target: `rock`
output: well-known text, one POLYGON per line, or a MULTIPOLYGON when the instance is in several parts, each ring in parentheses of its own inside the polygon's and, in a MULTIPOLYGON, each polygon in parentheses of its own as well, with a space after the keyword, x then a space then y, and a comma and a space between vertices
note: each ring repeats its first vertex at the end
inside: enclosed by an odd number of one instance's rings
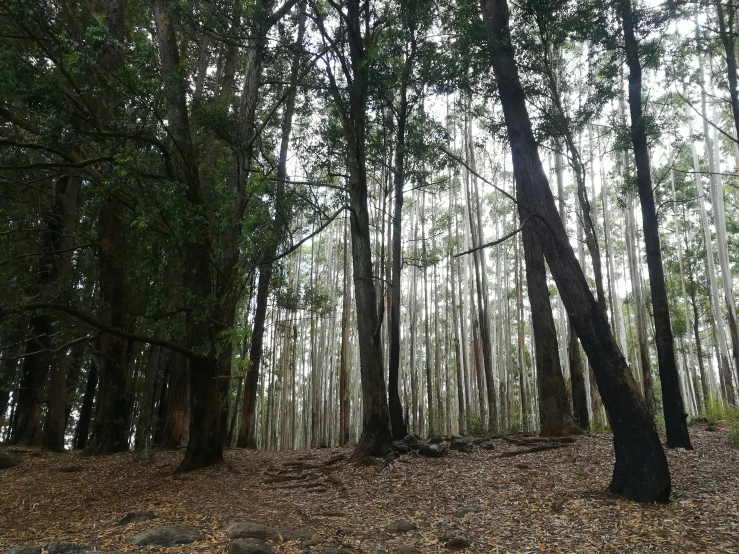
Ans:
POLYGON ((411 447, 409 445, 402 441, 395 441, 394 444, 394 448, 397 453, 402 454, 406 454, 410 451, 411 447))
POLYGON ((449 550, 462 550, 470 547, 471 543, 467 540, 462 537, 454 537, 446 542, 445 547, 449 550))
POLYGON ((251 538, 249 539, 244 539, 232 541, 229 546, 229 554, 274 554, 273 549, 263 541, 251 538))
POLYGON ((421 554, 421 553, 417 548, 409 546, 402 546, 397 549, 397 554, 421 554))
POLYGON ((298 539, 310 539, 315 531, 304 529, 293 530, 287 529, 278 529, 251 522, 233 522, 226 527, 227 534, 228 538, 232 540, 247 539, 251 538, 263 541, 290 541, 298 539))
POLYGON ((61 541, 59 542, 46 544, 42 547, 42 551, 48 552, 48 554, 75 554, 92 552, 93 548, 89 546, 66 541, 61 541))
POLYGON ((480 448, 486 450, 493 450, 495 449, 495 445, 492 441, 488 440, 479 444, 480 448))
POLYGON ((440 444, 444 442, 444 440, 441 436, 435 435, 437 436, 430 436, 428 439, 428 443, 431 445, 436 444, 440 444))
POLYGON ((158 519, 158 515, 152 511, 134 511, 129 513, 118 521, 117 525, 125 525, 133 523, 136 523, 158 519))
POLYGON ((311 548, 318 545, 319 543, 320 542, 314 539, 307 539, 302 542, 302 548, 307 549, 311 548))
POLYGON ((476 438, 472 441, 474 445, 480 445, 484 443, 489 442, 491 439, 488 437, 478 437, 480 438, 476 438))
POLYGON ((137 534, 126 537, 126 542, 136 546, 159 546, 168 547, 193 543, 201 539, 202 535, 200 529, 176 526, 159 526, 147 530, 137 534))
POLYGON ((454 438, 450 444, 450 449, 459 451, 464 452, 472 452, 473 448, 473 445, 464 439, 460 438, 454 438))
POLYGON ((439 458, 444 456, 448 453, 448 449, 442 444, 438 444, 427 445, 423 444, 419 444, 419 453, 425 456, 435 458, 439 458))
POLYGON ((460 507, 454 512, 454 516, 458 518, 462 518, 467 514, 476 512, 476 510, 471 508, 461 507, 460 507))
POLYGON ((416 525, 410 522, 401 521, 390 525, 388 525, 385 529, 386 532, 392 534, 398 534, 407 532, 413 530, 417 529, 416 525))
POLYGON ((417 436, 409 434, 404 438, 402 442, 403 442, 412 448, 413 448, 419 443, 419 439, 417 436))
POLYGON ((41 551, 42 546, 20 546, 22 547, 17 547, 10 550, 4 554, 41 554, 42 550, 41 551))
POLYGON ((321 550, 316 554, 352 554, 347 550, 342 548, 336 547, 330 547, 321 550))
POLYGON ((20 461, 14 456, 5 452, 0 452, 0 470, 8 469, 19 465, 20 461))

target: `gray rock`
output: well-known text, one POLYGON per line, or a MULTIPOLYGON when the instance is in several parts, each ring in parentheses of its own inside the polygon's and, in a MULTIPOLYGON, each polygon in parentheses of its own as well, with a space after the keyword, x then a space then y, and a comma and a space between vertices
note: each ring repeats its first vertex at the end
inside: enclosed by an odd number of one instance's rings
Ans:
POLYGON ((307 539, 302 542, 302 548, 307 549, 311 548, 318 545, 319 543, 320 542, 314 539, 307 539))
POLYGON ((397 549, 397 554, 421 554, 420 550, 414 547, 408 546, 402 546, 397 549))
POLYGON ((418 528, 414 523, 403 521, 401 521, 396 523, 388 525, 385 529, 386 532, 392 534, 398 534, 407 532, 418 528))
POLYGON ((403 439, 403 443, 404 442, 410 446, 410 445, 414 445, 418 444, 419 440, 417 436, 410 434, 403 439))
POLYGON ((304 529, 291 530, 289 529, 278 529, 251 522, 233 522, 226 527, 228 538, 232 540, 246 539, 251 538, 263 541, 290 541, 298 539, 310 539, 315 531, 304 529))
POLYGON ((471 508, 461 507, 460 507, 454 512, 454 516, 458 518, 462 518, 467 514, 476 512, 476 510, 471 508))
POLYGON ((273 549, 263 541, 251 538, 249 539, 244 539, 232 541, 229 546, 229 554, 274 554, 273 549))
POLYGON ((440 444, 444 442, 444 439, 440 436, 436 435, 438 436, 432 436, 428 438, 428 443, 432 445, 435 444, 440 444))
POLYGON ((137 523, 151 520, 158 519, 158 515, 152 511, 134 511, 129 513, 118 521, 117 525, 125 525, 133 523, 137 523))
POLYGON ((492 441, 488 440, 485 441, 479 444, 480 448, 486 450, 493 450, 495 449, 495 445, 492 441))
POLYGON ((321 550, 316 554, 352 554, 347 550, 342 548, 334 547, 330 547, 321 550))
POLYGON ((152 528, 137 534, 126 537, 126 542, 136 546, 160 546, 167 547, 188 544, 201 540, 202 536, 200 529, 176 526, 162 526, 152 528))
POLYGON ((74 554, 87 553, 93 551, 93 548, 89 546, 66 541, 59 541, 61 542, 50 543, 43 546, 43 550, 48 552, 48 554, 74 554))
POLYGON ((409 445, 402 441, 395 441, 394 444, 394 448, 397 453, 402 454, 406 454, 410 451, 411 447, 409 445))
POLYGON ((427 445, 423 444, 419 444, 419 453, 425 456, 435 458, 440 458, 444 456, 448 453, 448 449, 442 444, 438 444, 427 445))
POLYGON ((460 438, 454 438, 450 444, 450 449, 459 451, 464 452, 472 452, 473 448, 473 445, 464 439, 460 438))
POLYGON ((445 548, 449 550, 462 550, 470 547, 471 543, 463 537, 453 537, 445 544, 445 548))
POLYGON ((4 452, 0 452, 0 470, 8 469, 19 465, 20 461, 14 456, 8 453, 4 452))

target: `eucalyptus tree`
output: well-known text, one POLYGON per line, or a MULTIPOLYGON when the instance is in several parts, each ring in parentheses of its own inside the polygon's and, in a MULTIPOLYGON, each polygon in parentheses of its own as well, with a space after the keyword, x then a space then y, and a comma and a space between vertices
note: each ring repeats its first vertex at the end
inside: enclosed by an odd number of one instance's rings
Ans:
POLYGON ((666 457, 653 422, 609 327, 590 290, 575 256, 560 218, 539 157, 514 54, 510 32, 510 15, 506 0, 481 0, 483 18, 488 35, 491 61, 495 74, 513 156, 518 205, 524 226, 528 216, 562 295, 573 325, 593 366, 601 395, 613 430, 616 459, 609 491, 639 501, 667 500, 671 490, 671 481, 666 457))
POLYGON ((362 391, 363 424, 361 436, 352 458, 357 461, 372 455, 385 455, 392 447, 389 413, 383 372, 377 297, 372 266, 372 252, 368 205, 368 186, 366 160, 367 109, 369 90, 369 70, 377 32, 371 24, 373 16, 372 4, 367 0, 348 0, 342 4, 332 3, 328 6, 312 5, 312 16, 334 60, 326 60, 325 67, 328 88, 339 116, 345 140, 352 244, 353 279, 356 307, 362 391), (341 23, 335 28, 328 27, 327 18, 331 15, 341 23), (337 65, 341 73, 336 72, 337 65))

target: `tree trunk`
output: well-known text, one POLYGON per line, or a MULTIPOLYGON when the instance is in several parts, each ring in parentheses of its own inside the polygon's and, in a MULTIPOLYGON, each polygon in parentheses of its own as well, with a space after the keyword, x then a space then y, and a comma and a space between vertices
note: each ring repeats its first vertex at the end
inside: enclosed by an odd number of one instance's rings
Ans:
POLYGON ((671 483, 667 460, 654 424, 630 374, 626 363, 580 268, 555 205, 538 153, 514 57, 509 28, 509 14, 506 0, 481 0, 483 17, 490 41, 491 56, 511 146, 518 201, 525 216, 533 213, 531 222, 571 318, 571 322, 581 340, 595 371, 599 389, 613 429, 616 461, 609 491, 633 500, 650 502, 656 500, 665 501, 669 498, 671 483))
POLYGON ((88 366, 88 370, 85 390, 81 407, 73 444, 75 449, 79 450, 83 450, 87 447, 93 407, 98 381, 98 371, 97 364, 95 359, 90 359, 88 366))
POLYGON ((635 21, 631 0, 621 0, 619 4, 624 31, 627 64, 629 68, 629 103, 631 118, 631 132, 636 168, 636 181, 641 203, 645 242, 655 328, 655 340, 659 362, 659 370, 668 448, 682 447, 692 449, 687 426, 687 418, 680 389, 669 311, 669 304, 665 283, 658 223, 652 181, 645 122, 642 109, 642 69, 639 57, 639 46, 634 32, 635 21))
POLYGON ((540 432, 542 436, 554 437, 582 433, 573 421, 566 388, 561 369, 556 331, 549 298, 544 257, 532 226, 526 224, 522 231, 528 293, 531 307, 533 330, 536 347, 535 351, 539 400, 539 412, 540 432))
POLYGON ((170 356, 168 373, 169 377, 166 399, 166 407, 163 419, 163 430, 159 446, 163 449, 178 449, 187 443, 189 410, 188 403, 188 360, 181 354, 173 351, 170 356))

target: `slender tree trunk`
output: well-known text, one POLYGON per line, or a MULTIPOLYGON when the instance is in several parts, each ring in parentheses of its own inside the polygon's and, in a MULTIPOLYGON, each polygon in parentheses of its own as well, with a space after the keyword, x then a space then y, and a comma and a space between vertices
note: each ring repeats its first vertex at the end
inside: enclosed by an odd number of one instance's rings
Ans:
POLYGON ((509 32, 509 14, 506 0, 481 0, 484 23, 489 36, 491 57, 512 150, 518 201, 526 217, 531 216, 537 237, 568 310, 572 323, 594 367, 599 389, 613 430, 616 461, 609 490, 630 499, 642 501, 668 500, 671 484, 667 460, 654 424, 632 378, 627 365, 589 287, 570 245, 565 229, 559 217, 538 153, 515 61, 509 32))
POLYGON ((687 418, 680 389, 669 310, 669 304, 665 283, 658 223, 652 183, 647 137, 642 105, 642 69, 639 57, 639 47, 635 34, 635 20, 631 0, 621 0, 619 5, 623 24, 627 64, 629 68, 629 93, 628 98, 631 117, 631 132, 636 168, 636 181, 641 203, 645 242, 655 328, 655 341, 658 355, 660 380, 662 388, 663 407, 668 447, 681 447, 692 449, 687 426, 687 418))
POLYGON ((348 226, 344 224, 343 271, 344 287, 342 313, 341 328, 340 379, 340 429, 339 446, 345 446, 350 441, 350 401, 349 370, 351 349, 350 338, 351 285, 350 276, 348 233, 348 226))

